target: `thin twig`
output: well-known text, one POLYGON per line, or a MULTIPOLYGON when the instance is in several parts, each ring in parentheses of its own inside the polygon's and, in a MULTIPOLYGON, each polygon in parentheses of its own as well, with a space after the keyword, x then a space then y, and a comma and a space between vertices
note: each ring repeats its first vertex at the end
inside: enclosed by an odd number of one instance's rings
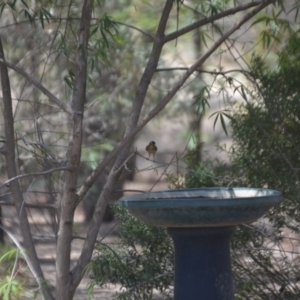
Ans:
POLYGON ((138 31, 144 35, 150 38, 152 42, 155 38, 153 35, 152 35, 137 27, 132 25, 117 21, 114 21, 116 24, 123 25, 129 28, 131 28, 137 31, 138 31))
MULTIPOLYGON (((236 72, 237 73, 241 73, 245 74, 246 73, 251 74, 251 72, 246 70, 240 69, 233 69, 225 71, 219 71, 213 70, 213 71, 201 69, 196 69, 195 72, 211 74, 212 75, 225 75, 227 74, 236 72)), ((175 67, 171 68, 158 68, 157 67, 156 72, 171 71, 186 71, 190 68, 186 67, 175 67)))
POLYGON ((0 188, 4 186, 7 186, 10 182, 21 179, 22 178, 28 177, 41 176, 53 173, 54 172, 56 172, 66 170, 72 171, 72 168, 70 167, 60 167, 56 168, 50 169, 49 170, 41 172, 32 173, 26 174, 22 174, 14 177, 6 181, 2 184, 1 183, 0 188))
POLYGON ((12 69, 23 76, 24 77, 32 84, 37 88, 46 96, 59 107, 64 111, 69 114, 72 115, 73 113, 70 107, 62 102, 54 95, 39 82, 31 76, 21 68, 9 62, 2 59, 0 59, 0 62, 4 64, 9 68, 12 69))
POLYGON ((167 164, 166 167, 162 173, 156 181, 149 190, 150 193, 153 189, 165 174, 172 163, 174 159, 175 157, 176 159, 177 153, 175 153, 172 158, 170 162, 170 163, 167 164))
MULTIPOLYGON (((46 209, 56 209, 55 205, 53 204, 38 204, 28 203, 24 203, 25 207, 28 208, 46 209)), ((0 205, 3 206, 15 206, 15 203, 11 201, 0 201, 0 205)))
POLYGON ((274 1, 251 1, 249 3, 223 11, 217 14, 207 17, 195 22, 194 23, 174 32, 171 33, 167 35, 162 39, 165 43, 178 38, 179 37, 191 31, 200 27, 214 22, 225 17, 227 17, 241 11, 246 10, 253 7, 259 7, 265 4, 268 5, 272 2, 276 2, 274 1))
POLYGON ((129 169, 127 167, 127 163, 130 159, 132 157, 137 154, 134 152, 132 153, 131 153, 120 167, 118 168, 116 172, 118 172, 122 170, 124 166, 126 170, 129 171, 129 169))

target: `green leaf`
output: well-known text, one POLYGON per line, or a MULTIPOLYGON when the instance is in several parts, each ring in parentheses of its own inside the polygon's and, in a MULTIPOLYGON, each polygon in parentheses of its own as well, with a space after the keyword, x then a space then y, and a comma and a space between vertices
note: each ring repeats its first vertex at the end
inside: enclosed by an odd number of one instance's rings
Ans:
POLYGON ((48 23, 49 23, 52 18, 53 20, 53 18, 52 14, 48 11, 46 9, 42 8, 42 11, 44 16, 48 23))
POLYGON ((210 93, 208 86, 205 86, 201 88, 200 93, 196 95, 193 97, 195 100, 192 105, 192 106, 197 105, 197 113, 199 114, 201 109, 201 113, 205 112, 206 107, 210 107, 208 99, 209 99, 209 91, 210 93))
POLYGON ((10 260, 14 257, 15 257, 16 254, 18 250, 16 249, 10 249, 12 250, 8 251, 1 256, 0 259, 0 263, 4 260, 10 260))
POLYGON ((12 1, 6 1, 6 3, 4 4, 6 4, 11 8, 14 10, 15 10, 15 8, 16 0, 12 1))
POLYGON ((23 8, 25 18, 26 18, 30 21, 31 25, 32 25, 36 24, 34 23, 34 19, 31 15, 28 10, 24 9, 23 8))
POLYGON ((44 28, 44 16, 42 12, 43 11, 40 11, 40 15, 39 16, 41 23, 43 30, 44 28))
POLYGON ((241 87, 241 93, 243 98, 247 101, 247 98, 244 87, 243 85, 239 87, 241 87))
POLYGON ((258 18, 253 22, 252 23, 250 27, 254 26, 254 25, 265 21, 266 25, 270 22, 270 17, 266 16, 263 16, 258 18))
POLYGON ((91 30, 93 31, 90 31, 90 37, 91 37, 98 31, 99 27, 98 25, 93 25, 96 27, 91 30))
POLYGON ((221 114, 220 117, 222 127, 226 135, 227 137, 228 135, 228 134, 227 130, 226 125, 223 114, 221 114))
POLYGON ((0 6, 0 17, 2 15, 4 8, 5 10, 6 3, 1 3, 0 6))
POLYGON ((226 79, 230 87, 231 86, 232 86, 234 79, 231 77, 227 77, 226 79))
MULTIPOLYGON (((28 9, 29 9, 29 7, 25 1, 26 0, 21 0, 22 4, 28 9)), ((15 0, 14 2, 16 2, 15 0)))
POLYGON ((71 70, 68 70, 68 76, 66 76, 65 75, 64 80, 71 89, 73 89, 74 85, 75 74, 73 70, 69 69, 71 70))
POLYGON ((216 117, 214 121, 213 128, 214 130, 219 117, 219 112, 216 112, 212 114, 209 118, 209 120, 212 116, 216 115, 216 117))
POLYGON ((224 116, 230 119, 231 119, 231 116, 226 112, 229 110, 222 110, 224 111, 220 111, 214 112, 214 113, 210 115, 209 119, 214 116, 216 116, 213 124, 213 128, 215 131, 215 127, 216 125, 218 120, 220 119, 221 124, 222 128, 227 136, 228 136, 228 133, 226 123, 224 117, 224 116))
POLYGON ((207 48, 208 46, 206 38, 212 39, 211 38, 209 35, 209 34, 202 30, 200 30, 200 38, 203 43, 207 48))

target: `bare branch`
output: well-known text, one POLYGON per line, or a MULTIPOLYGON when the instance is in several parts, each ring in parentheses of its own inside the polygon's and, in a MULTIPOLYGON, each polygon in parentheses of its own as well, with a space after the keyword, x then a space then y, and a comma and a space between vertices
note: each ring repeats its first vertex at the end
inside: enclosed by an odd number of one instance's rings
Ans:
POLYGON ((174 159, 176 159, 177 155, 177 153, 175 153, 172 158, 170 162, 170 163, 167 164, 164 170, 161 174, 156 181, 149 190, 150 193, 157 184, 158 183, 159 183, 162 178, 166 173, 171 164, 173 163, 174 159))
POLYGON ((22 69, 19 67, 11 63, 0 58, 0 62, 6 65, 7 67, 12 69, 24 77, 32 84, 37 88, 46 96, 50 99, 49 100, 56 104, 61 109, 69 114, 71 114, 73 113, 69 106, 68 106, 62 102, 47 89, 39 82, 22 69))
MULTIPOLYGON (((204 73, 214 75, 220 75, 225 76, 226 74, 233 73, 241 73, 246 74, 244 73, 250 74, 251 72, 241 69, 232 69, 225 71, 214 71, 216 70, 211 71, 203 69, 198 69, 194 70, 199 73, 204 73)), ((174 67, 172 68, 158 68, 157 67, 156 72, 162 72, 167 71, 165 72, 180 71, 186 71, 190 68, 186 67, 174 67)))
POLYGON ((118 172, 122 170, 124 166, 128 171, 129 171, 126 165, 129 160, 135 155, 137 154, 134 152, 132 153, 131 153, 121 165, 117 171, 118 172))
POLYGON ((141 33, 151 39, 151 41, 154 41, 155 37, 152 35, 137 27, 132 25, 117 21, 115 21, 115 23, 121 25, 125 26, 129 28, 131 28, 141 33))
MULTIPOLYGON (((48 203, 42 204, 43 203, 39 204, 29 203, 24 203, 25 207, 28 208, 45 209, 56 209, 55 205, 51 204, 46 204, 48 203)), ((4 201, 0 201, 0 205, 5 206, 15 206, 15 203, 13 202, 4 201)))
MULTIPOLYGON (((246 4, 238 6, 238 7, 231 8, 222 12, 200 20, 194 23, 176 31, 165 36, 163 40, 164 42, 165 43, 175 39, 195 29, 213 22, 225 17, 250 8, 253 7, 258 6, 265 3, 265 1, 253 1, 246 4)), ((271 1, 274 2, 276 1, 271 1)))
POLYGON ((78 41, 76 55, 76 68, 73 92, 71 103, 71 108, 74 113, 70 121, 70 131, 68 148, 66 157, 68 165, 74 168, 73 172, 64 172, 62 179, 62 198, 59 204, 60 217, 56 254, 56 290, 57 300, 61 300, 72 299, 80 280, 73 284, 73 279, 70 271, 71 261, 71 247, 73 226, 74 214, 75 209, 78 202, 77 199, 76 189, 78 177, 81 156, 82 138, 82 124, 83 114, 86 97, 87 71, 88 55, 88 47, 89 29, 91 21, 92 8, 92 4, 90 0, 85 0, 82 5, 80 24, 78 30, 78 41))
POLYGON ((67 170, 72 171, 72 168, 70 167, 60 167, 56 168, 50 169, 46 171, 32 173, 26 174, 22 174, 9 179, 10 180, 5 181, 4 183, 0 185, 0 189, 1 188, 4 186, 6 186, 13 181, 18 180, 22 178, 30 177, 41 176, 49 174, 60 171, 67 170))

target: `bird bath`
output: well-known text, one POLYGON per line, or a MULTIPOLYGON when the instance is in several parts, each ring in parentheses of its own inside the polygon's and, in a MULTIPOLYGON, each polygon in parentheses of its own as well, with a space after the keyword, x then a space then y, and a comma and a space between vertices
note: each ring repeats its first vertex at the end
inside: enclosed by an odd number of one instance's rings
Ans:
POLYGON ((273 206, 281 201, 281 193, 276 190, 248 188, 201 188, 199 189, 192 189, 172 190, 146 193, 122 198, 120 202, 121 206, 126 208, 139 220, 149 225, 165 227, 173 240, 175 251, 175 267, 174 300, 233 300, 234 298, 230 259, 230 239, 237 225, 244 223, 251 223, 261 217, 273 206))

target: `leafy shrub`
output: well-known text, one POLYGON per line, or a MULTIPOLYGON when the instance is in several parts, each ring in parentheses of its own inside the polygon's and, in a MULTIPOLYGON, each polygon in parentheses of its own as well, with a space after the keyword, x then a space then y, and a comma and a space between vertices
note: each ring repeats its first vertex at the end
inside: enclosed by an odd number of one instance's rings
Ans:
MULTIPOLYGON (((300 91, 299 87, 300 75, 299 61, 300 51, 300 39, 294 35, 278 55, 278 68, 274 70, 264 63, 262 58, 254 55, 252 61, 251 79, 253 83, 253 88, 243 93, 244 103, 236 103, 237 109, 233 110, 231 121, 234 143, 231 155, 233 167, 238 175, 243 177, 243 182, 248 186, 266 187, 279 190, 283 193, 284 201, 271 210, 264 224, 257 224, 256 227, 250 226, 240 226, 233 240, 233 266, 235 277, 237 299, 300 299, 298 257, 299 241, 298 237, 300 216, 299 211, 300 206, 299 179, 300 109, 300 91), (292 240, 288 236, 292 234, 292 240)), ((232 178, 236 177, 232 172, 232 178)))
POLYGON ((168 299, 172 292, 171 287, 173 283, 173 247, 172 242, 165 229, 146 225, 138 221, 126 211, 127 210, 115 205, 114 210, 118 216, 121 224, 119 232, 120 239, 118 243, 111 245, 101 244, 97 247, 95 258, 91 264, 92 277, 94 280, 93 284, 103 286, 108 283, 119 283, 125 290, 118 295, 118 299, 153 299, 153 289, 156 289, 168 299))

